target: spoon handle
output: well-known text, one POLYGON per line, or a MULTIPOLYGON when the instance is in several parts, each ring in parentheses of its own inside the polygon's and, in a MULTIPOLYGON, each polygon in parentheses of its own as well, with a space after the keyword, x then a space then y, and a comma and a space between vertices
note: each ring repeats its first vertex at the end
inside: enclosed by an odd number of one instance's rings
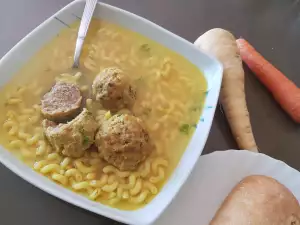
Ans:
POLYGON ((74 61, 73 68, 78 68, 79 66, 79 60, 85 37, 86 37, 87 32, 95 9, 97 4, 97 0, 86 0, 86 4, 84 10, 80 25, 76 42, 76 44, 74 56, 74 61))

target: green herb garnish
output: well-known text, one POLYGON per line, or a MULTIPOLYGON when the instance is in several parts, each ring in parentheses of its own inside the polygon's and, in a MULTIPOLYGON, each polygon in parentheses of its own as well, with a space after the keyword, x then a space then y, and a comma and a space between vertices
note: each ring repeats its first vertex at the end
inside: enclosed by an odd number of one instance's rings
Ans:
POLYGON ((181 133, 186 134, 188 135, 190 130, 190 125, 188 124, 182 124, 179 129, 181 133))
POLYGON ((140 49, 145 52, 150 53, 151 48, 150 48, 149 44, 145 44, 147 43, 143 44, 140 46, 140 49))
POLYGON ((191 108, 191 111, 195 111, 193 112, 200 111, 202 108, 202 106, 195 106, 191 108))
POLYGON ((81 134, 83 138, 82 140, 82 144, 85 145, 89 143, 89 137, 85 135, 85 131, 83 127, 81 127, 80 126, 79 131, 81 134))
POLYGON ((145 107, 143 111, 143 114, 147 116, 151 113, 152 109, 148 107, 145 107))
POLYGON ((192 128, 196 129, 197 128, 197 124, 182 124, 179 128, 180 132, 187 135, 189 134, 192 128))
POLYGON ((84 135, 83 138, 83 145, 85 145, 89 143, 89 138, 88 137, 84 135))

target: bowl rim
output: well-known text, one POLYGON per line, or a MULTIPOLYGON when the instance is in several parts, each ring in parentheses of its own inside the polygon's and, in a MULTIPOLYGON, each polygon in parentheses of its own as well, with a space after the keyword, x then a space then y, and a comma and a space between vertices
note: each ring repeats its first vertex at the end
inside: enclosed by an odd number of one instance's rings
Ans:
MULTIPOLYGON (((161 192, 165 191, 167 185, 169 185, 175 172, 183 166, 180 165, 185 152, 181 157, 180 161, 163 186, 159 193, 155 196, 153 200, 144 207, 137 210, 131 211, 119 210, 102 204, 98 202, 93 202, 80 195, 65 188, 57 184, 45 177, 34 171, 20 160, 14 156, 15 159, 11 159, 10 152, 1 146, 0 149, 0 162, 9 169, 23 179, 49 194, 69 203, 98 214, 121 222, 139 225, 147 225, 153 223, 161 214, 171 202, 177 194, 193 170, 198 159, 201 154, 210 130, 216 107, 214 107, 209 114, 210 116, 206 123, 207 123, 207 130, 203 138, 204 141, 198 151, 194 151, 194 156, 191 160, 191 165, 189 169, 185 169, 181 174, 183 177, 171 197, 159 204, 161 208, 154 211, 150 210, 148 206, 155 200, 160 199, 161 192), (140 216, 146 212, 141 213, 143 210, 152 215, 147 217, 140 216)), ((114 6, 98 2, 97 7, 102 7, 107 10, 108 9, 132 18, 156 29, 168 35, 186 45, 195 49, 204 56, 214 63, 217 68, 218 79, 214 87, 212 87, 214 95, 213 97, 217 105, 217 100, 219 95, 222 78, 223 70, 222 64, 212 56, 203 52, 191 43, 175 34, 160 26, 140 16, 114 6)), ((0 59, 0 69, 13 57, 21 46, 26 44, 27 40, 45 27, 53 18, 62 14, 76 5, 84 3, 84 0, 75 0, 64 7, 40 24, 22 39, 0 59)), ((196 131, 193 136, 194 139, 196 131)), ((186 153, 188 146, 185 151, 186 153)))

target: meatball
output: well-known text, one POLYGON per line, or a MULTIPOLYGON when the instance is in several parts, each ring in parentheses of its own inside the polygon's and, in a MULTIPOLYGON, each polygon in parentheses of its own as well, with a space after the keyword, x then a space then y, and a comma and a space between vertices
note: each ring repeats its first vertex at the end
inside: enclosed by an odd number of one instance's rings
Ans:
POLYGON ((135 116, 123 114, 124 115, 115 115, 108 120, 104 121, 97 134, 96 133, 96 138, 95 143, 102 158, 122 171, 130 170, 131 171, 137 169, 138 165, 150 154, 154 147, 152 144, 148 133, 144 127, 141 120, 135 116))
POLYGON ((85 151, 94 143, 94 139, 97 128, 97 124, 92 115, 88 110, 84 109, 75 119, 74 119, 68 123, 64 124, 57 124, 53 122, 46 119, 43 122, 44 133, 49 142, 52 146, 54 150, 66 156, 75 157, 79 157, 83 155, 85 151))
POLYGON ((77 85, 66 83, 59 82, 54 85, 50 91, 43 96, 41 103, 41 111, 45 118, 58 122, 61 122, 74 117, 79 111, 82 99, 81 93, 77 85))
POLYGON ((114 112, 124 108, 130 108, 134 103, 136 97, 136 93, 133 87, 131 86, 129 77, 121 70, 114 67, 104 69, 93 81, 92 87, 92 91, 94 98, 102 104, 104 108, 108 109, 114 112))

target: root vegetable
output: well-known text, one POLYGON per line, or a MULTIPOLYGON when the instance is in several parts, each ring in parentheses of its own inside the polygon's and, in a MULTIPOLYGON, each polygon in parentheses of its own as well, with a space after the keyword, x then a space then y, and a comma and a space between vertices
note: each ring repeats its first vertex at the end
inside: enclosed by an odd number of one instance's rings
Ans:
POLYGON ((280 105, 290 116, 295 122, 300 123, 300 89, 281 72, 276 68, 254 49, 245 39, 239 39, 236 41, 239 48, 241 56, 243 60, 248 66, 256 75, 259 80, 263 83, 272 94, 276 100, 280 105))
POLYGON ((214 55, 223 65, 224 70, 223 74, 223 78, 220 96, 220 100, 223 107, 232 132, 237 143, 240 149, 247 149, 253 151, 258 151, 252 131, 245 97, 244 82, 244 71, 242 66, 242 62, 236 42, 235 37, 229 32, 220 28, 216 28, 206 32, 195 41, 195 45, 204 51, 214 55))

